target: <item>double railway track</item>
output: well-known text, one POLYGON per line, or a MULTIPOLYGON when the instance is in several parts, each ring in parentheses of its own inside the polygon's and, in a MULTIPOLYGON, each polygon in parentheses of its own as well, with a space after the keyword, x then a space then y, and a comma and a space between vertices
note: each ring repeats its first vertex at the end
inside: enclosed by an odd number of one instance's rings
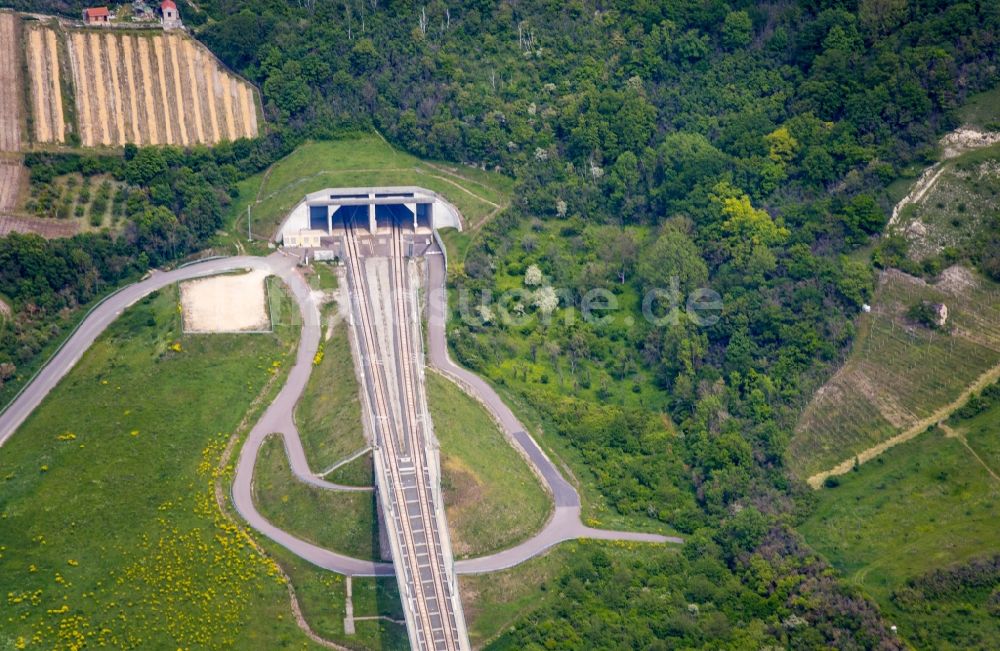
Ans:
POLYGON ((358 342, 367 376, 366 388, 376 442, 376 460, 383 465, 382 503, 390 533, 395 539, 393 553, 402 595, 410 607, 404 608, 412 644, 419 649, 468 649, 460 624, 462 616, 445 560, 446 531, 442 531, 443 520, 435 508, 427 445, 429 437, 419 382, 420 347, 414 344, 413 319, 416 310, 407 277, 401 226, 393 223, 389 240, 390 304, 382 307, 385 318, 391 325, 392 337, 387 332, 379 339, 373 312, 373 301, 382 300, 368 284, 362 260, 362 251, 353 222, 345 226, 345 246, 349 283, 356 310, 358 342), (390 382, 386 368, 390 364, 394 368, 399 406, 398 412, 393 410, 390 382))

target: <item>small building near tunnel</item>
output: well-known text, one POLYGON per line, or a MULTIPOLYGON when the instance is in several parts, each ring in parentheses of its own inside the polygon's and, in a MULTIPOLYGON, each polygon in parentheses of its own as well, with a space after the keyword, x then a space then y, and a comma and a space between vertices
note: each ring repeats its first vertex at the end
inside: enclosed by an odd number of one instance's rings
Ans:
POLYGON ((309 229, 303 229, 296 232, 285 233, 283 241, 284 246, 302 248, 320 248, 322 237, 328 234, 325 230, 309 229))
POLYGON ((461 221, 458 210, 435 192, 415 186, 391 186, 393 187, 330 188, 308 194, 290 212, 280 227, 275 239, 286 247, 317 248, 324 246, 323 238, 333 238, 336 231, 349 224, 372 231, 392 220, 412 222, 414 229, 425 228, 429 231, 450 226, 461 230, 461 221))

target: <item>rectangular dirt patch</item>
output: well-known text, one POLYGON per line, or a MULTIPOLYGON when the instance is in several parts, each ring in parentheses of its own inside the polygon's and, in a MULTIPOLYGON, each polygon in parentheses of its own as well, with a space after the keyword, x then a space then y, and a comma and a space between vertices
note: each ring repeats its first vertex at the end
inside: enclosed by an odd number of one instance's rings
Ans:
POLYGON ((270 331, 271 327, 267 306, 265 279, 268 274, 263 271, 254 271, 249 273, 222 275, 188 281, 180 285, 184 332, 200 333, 255 332, 270 331))

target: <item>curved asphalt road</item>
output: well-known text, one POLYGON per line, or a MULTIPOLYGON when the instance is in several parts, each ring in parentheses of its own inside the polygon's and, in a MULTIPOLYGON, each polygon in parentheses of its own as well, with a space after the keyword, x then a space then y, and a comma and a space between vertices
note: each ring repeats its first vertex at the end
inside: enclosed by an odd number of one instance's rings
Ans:
POLYGON ((544 528, 533 537, 512 548, 488 556, 456 561, 457 573, 482 573, 500 570, 516 565, 563 541, 580 538, 619 540, 655 543, 683 543, 682 539, 653 534, 595 529, 584 525, 581 520, 580 498, 576 490, 563 476, 491 386, 477 375, 453 362, 449 357, 446 336, 447 308, 447 294, 445 289, 446 267, 443 255, 428 255, 428 356, 430 365, 447 375, 475 397, 487 408, 502 427, 509 440, 525 457, 542 480, 553 497, 555 505, 554 513, 544 528))
MULTIPOLYGON (((264 270, 280 277, 291 289, 302 313, 303 327, 295 364, 280 392, 251 431, 239 455, 232 491, 234 507, 251 526, 307 561, 321 567, 347 575, 394 576, 392 564, 355 559, 308 543, 274 526, 256 510, 253 500, 253 472, 258 450, 270 433, 281 434, 294 476, 308 484, 330 490, 364 491, 372 489, 336 485, 321 479, 310 471, 293 418, 294 407, 306 386, 320 338, 319 311, 308 285, 296 269, 297 258, 275 253, 265 258, 244 256, 212 260, 165 272, 153 272, 151 276, 112 295, 94 310, 30 384, 0 416, 0 445, 4 444, 103 331, 125 309, 153 291, 178 281, 244 269, 264 270)), ((585 527, 580 520, 580 499, 575 489, 564 478, 492 388, 478 376, 453 363, 448 356, 445 328, 445 264, 443 255, 427 256, 429 283, 428 351, 431 364, 470 391, 491 411, 511 441, 523 453, 554 498, 554 514, 540 533, 514 547, 492 555, 456 562, 457 573, 481 573, 505 569, 522 562, 563 541, 578 538, 626 540, 655 543, 682 542, 680 538, 641 533, 602 530, 585 527)))

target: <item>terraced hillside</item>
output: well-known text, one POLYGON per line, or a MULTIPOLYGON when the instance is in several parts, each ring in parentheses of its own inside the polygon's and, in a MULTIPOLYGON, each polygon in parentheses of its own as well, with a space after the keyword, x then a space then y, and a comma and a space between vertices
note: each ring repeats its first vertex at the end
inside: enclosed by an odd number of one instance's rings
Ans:
POLYGON ((802 415, 787 454, 797 474, 806 478, 856 456, 935 415, 940 409, 960 397, 965 388, 1000 364, 1000 286, 960 266, 945 270, 935 285, 896 270, 888 270, 882 274, 870 314, 862 316, 854 349, 846 364, 818 391, 802 415), (920 301, 946 304, 949 310, 949 330, 936 330, 913 324, 906 315, 909 307, 920 301))
POLYGON ((28 28, 25 34, 25 41, 30 81, 30 93, 33 118, 33 136, 35 141, 43 143, 58 142, 66 142, 66 119, 64 112, 57 38, 56 32, 52 28, 34 25, 28 28))
POLYGON ((18 46, 20 39, 20 19, 13 13, 0 11, 0 152, 18 152, 21 147, 21 115, 19 95, 16 91, 20 87, 20 50, 18 46))
POLYGON ((143 145, 212 143, 257 135, 258 131, 256 100, 250 85, 223 69, 207 50, 191 39, 176 33, 134 34, 101 31, 75 30, 66 35, 72 72, 76 106, 82 144, 86 146, 137 144, 143 145))

